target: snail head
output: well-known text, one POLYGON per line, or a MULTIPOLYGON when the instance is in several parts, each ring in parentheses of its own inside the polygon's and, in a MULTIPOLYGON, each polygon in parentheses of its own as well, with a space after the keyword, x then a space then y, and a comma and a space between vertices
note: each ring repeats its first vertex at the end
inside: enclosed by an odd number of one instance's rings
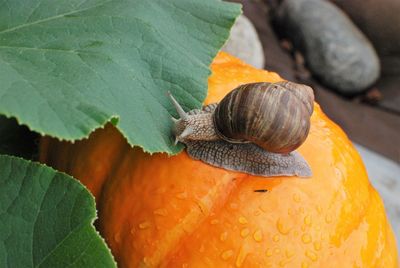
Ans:
POLYGON ((179 142, 185 143, 185 145, 188 141, 203 140, 208 141, 215 140, 219 139, 215 131, 212 115, 212 113, 198 112, 195 109, 188 113, 186 113, 169 91, 168 95, 178 114, 180 118, 178 119, 171 117, 174 125, 173 128, 173 133, 175 136, 175 145, 179 142))

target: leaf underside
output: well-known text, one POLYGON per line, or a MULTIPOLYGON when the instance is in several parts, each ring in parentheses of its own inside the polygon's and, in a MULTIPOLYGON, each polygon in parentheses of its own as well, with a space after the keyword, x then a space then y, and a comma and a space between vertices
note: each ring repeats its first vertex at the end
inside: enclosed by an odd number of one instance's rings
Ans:
POLYGON ((0 155, 0 267, 116 267, 110 252, 92 224, 96 215, 94 200, 90 193, 77 181, 68 176, 41 165, 18 158, 0 155))
POLYGON ((139 145, 146 151, 176 153, 179 149, 173 146, 173 140, 170 133, 171 128, 170 115, 177 115, 165 94, 169 89, 185 109, 200 107, 207 91, 207 78, 210 73, 208 66, 228 36, 229 30, 240 10, 241 6, 216 0, 59 0, 0 0, 0 114, 17 118, 18 122, 37 132, 66 140, 74 140, 83 138, 109 121, 113 122, 125 136, 131 145, 139 145))

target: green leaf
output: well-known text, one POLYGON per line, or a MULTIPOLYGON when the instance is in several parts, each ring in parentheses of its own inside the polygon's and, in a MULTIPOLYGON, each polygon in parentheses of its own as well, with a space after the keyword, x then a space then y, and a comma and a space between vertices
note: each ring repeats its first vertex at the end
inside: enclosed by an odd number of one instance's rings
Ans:
POLYGON ((25 158, 32 159, 36 158, 37 148, 38 135, 29 130, 27 127, 18 125, 17 121, 14 119, 10 119, 0 116, 0 154, 5 154, 19 156, 25 158))
POLYGON ((162 152, 174 153, 178 151, 171 136, 170 114, 177 116, 165 94, 169 89, 186 110, 200 106, 206 94, 209 71, 208 66, 229 35, 229 30, 240 10, 240 5, 213 0, 78 0, 0 0, 0 114, 16 117, 19 122, 40 133, 68 140, 80 139, 87 136, 90 132, 110 121, 116 124, 131 145, 139 145, 149 152, 162 152))
POLYGON ((96 215, 94 199, 91 195, 79 182, 64 174, 55 171, 42 165, 18 158, 0 155, 0 267, 116 267, 113 259, 107 247, 92 225, 96 215))

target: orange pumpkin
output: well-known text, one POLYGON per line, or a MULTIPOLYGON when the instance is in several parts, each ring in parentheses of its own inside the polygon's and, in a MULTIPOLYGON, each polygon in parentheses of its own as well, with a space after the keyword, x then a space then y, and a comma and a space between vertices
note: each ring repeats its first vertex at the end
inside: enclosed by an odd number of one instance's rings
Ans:
MULTIPOLYGON (((80 179, 96 197, 99 214, 98 227, 111 249, 120 267, 278 267, 397 267, 397 253, 395 240, 380 197, 370 184, 360 157, 342 130, 325 116, 316 103, 310 133, 306 141, 298 150, 311 166, 313 173, 312 178, 282 177, 264 178, 221 169, 190 159, 185 152, 170 157, 165 154, 150 155, 137 148, 131 148, 115 128, 110 125, 93 133, 89 139, 71 144, 48 138, 43 139, 41 145, 41 160, 80 179)), ((232 89, 243 83, 262 81, 276 82, 282 80, 277 74, 256 69, 224 53, 220 53, 213 62, 206 103, 217 102, 232 89)))

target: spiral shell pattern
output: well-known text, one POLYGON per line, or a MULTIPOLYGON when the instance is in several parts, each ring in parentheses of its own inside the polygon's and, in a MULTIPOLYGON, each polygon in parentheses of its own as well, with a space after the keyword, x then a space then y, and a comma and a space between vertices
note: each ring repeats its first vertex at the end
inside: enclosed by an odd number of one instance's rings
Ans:
POLYGON ((270 152, 279 153, 289 153, 299 147, 305 140, 309 132, 310 126, 310 118, 313 111, 313 105, 314 97, 312 89, 305 85, 298 84, 291 82, 286 82, 270 83, 262 82, 241 85, 232 91, 220 102, 213 115, 213 119, 216 131, 221 138, 230 142, 237 143, 249 142, 254 143, 270 152))

